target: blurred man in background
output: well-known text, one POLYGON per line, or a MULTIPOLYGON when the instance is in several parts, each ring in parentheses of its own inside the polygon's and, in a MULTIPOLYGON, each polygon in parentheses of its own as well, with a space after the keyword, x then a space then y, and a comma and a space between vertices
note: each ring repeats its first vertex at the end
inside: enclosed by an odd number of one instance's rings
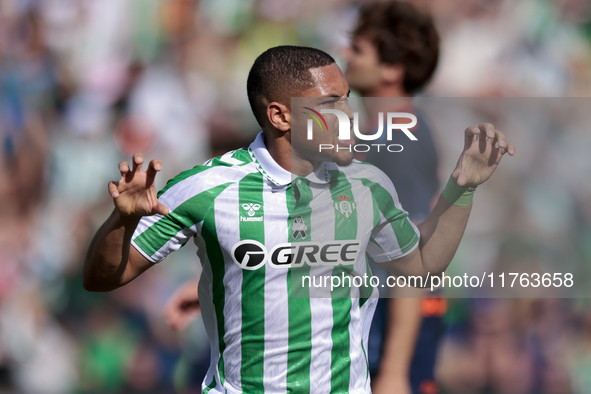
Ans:
MULTIPOLYGON (((356 90, 364 97, 393 97, 408 98, 420 91, 430 79, 437 65, 439 54, 439 37, 431 18, 415 9, 411 4, 399 2, 369 4, 362 8, 353 34, 351 46, 346 52, 347 67, 345 75, 351 88, 356 90)), ((438 391, 434 378, 435 358, 438 344, 442 334, 441 316, 445 307, 445 301, 441 299, 401 298, 387 298, 404 296, 398 290, 391 289, 389 295, 386 289, 379 300, 371 329, 368 354, 373 383, 372 387, 375 394, 394 392, 399 393, 432 393, 438 391)), ((410 219, 418 224, 428 216, 439 185, 437 177, 438 156, 430 129, 421 115, 407 100, 393 101, 390 111, 415 113, 419 122, 412 131, 419 141, 407 145, 407 137, 400 132, 394 134, 391 142, 387 142, 385 133, 376 143, 404 143, 403 151, 395 153, 373 150, 360 159, 374 164, 388 175, 396 187, 400 201, 409 214, 410 219)), ((372 264, 374 275, 387 276, 385 271, 379 264, 372 264)), ((419 297, 423 293, 413 292, 419 297)))

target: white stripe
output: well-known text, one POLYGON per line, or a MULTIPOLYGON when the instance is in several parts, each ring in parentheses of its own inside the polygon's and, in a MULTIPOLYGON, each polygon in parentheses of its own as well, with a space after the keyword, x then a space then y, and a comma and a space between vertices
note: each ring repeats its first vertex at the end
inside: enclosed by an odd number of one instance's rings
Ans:
POLYGON ((365 358, 361 347, 362 335, 362 318, 359 306, 359 288, 352 286, 352 305, 350 315, 351 319, 349 323, 349 345, 351 361, 350 368, 349 392, 362 392, 361 390, 364 382, 360 378, 361 376, 365 376, 367 369, 365 358))
POLYGON ((225 270, 223 282, 225 292, 224 317, 225 342, 226 348, 223 354, 225 369, 225 386, 238 390, 241 386, 241 377, 240 372, 242 351, 241 347, 242 309, 242 269, 234 263, 232 258, 229 254, 234 244, 240 241, 240 233, 238 203, 238 193, 239 187, 238 183, 234 183, 221 193, 215 201, 214 210, 218 241, 224 257, 225 270))
MULTIPOLYGON (((267 263, 265 271, 265 339, 263 384, 266 392, 279 393, 286 393, 286 386, 289 336, 288 292, 287 283, 288 269, 274 268, 267 263)), ((264 182, 263 195, 265 222, 265 245, 270 246, 282 243, 288 242, 288 226, 287 219, 289 215, 286 200, 286 189, 273 193, 269 182, 264 182)))

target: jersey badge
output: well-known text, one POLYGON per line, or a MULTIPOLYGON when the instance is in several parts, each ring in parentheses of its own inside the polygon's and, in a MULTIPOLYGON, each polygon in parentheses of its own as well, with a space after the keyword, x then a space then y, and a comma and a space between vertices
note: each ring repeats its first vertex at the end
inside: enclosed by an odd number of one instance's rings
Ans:
POLYGON ((345 194, 342 193, 336 198, 340 201, 331 203, 331 204, 336 210, 342 214, 347 218, 352 214, 356 207, 357 203, 355 202, 349 202, 350 198, 345 194))
POLYGON ((304 239, 305 239, 307 235, 306 230, 307 232, 307 226, 306 226, 302 216, 300 215, 293 219, 292 226, 293 233, 292 234, 293 239, 295 240, 300 236, 304 239))

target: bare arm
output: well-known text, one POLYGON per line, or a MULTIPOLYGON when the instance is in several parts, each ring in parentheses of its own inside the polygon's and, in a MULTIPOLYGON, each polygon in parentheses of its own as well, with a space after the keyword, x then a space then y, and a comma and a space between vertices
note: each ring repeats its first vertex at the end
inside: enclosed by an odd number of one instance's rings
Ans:
POLYGON ((131 172, 127 162, 121 162, 119 166, 121 177, 120 181, 108 183, 109 191, 114 200, 115 208, 111 215, 96 233, 89 247, 84 264, 83 273, 83 284, 85 289, 91 291, 109 291, 122 286, 135 278, 154 264, 147 259, 131 246, 131 239, 134 231, 142 216, 152 215, 158 213, 164 215, 168 214, 168 208, 158 202, 154 185, 154 180, 157 172, 161 170, 162 164, 157 160, 151 161, 146 172, 142 170, 143 157, 140 153, 133 156, 133 168, 131 172))
POLYGON ((100 228, 95 235, 88 250, 83 271, 83 284, 85 289, 91 291, 111 291, 129 282, 153 265, 131 245, 131 237, 141 217, 122 217, 119 212, 115 209, 110 216, 100 228))
POLYGON ((385 263, 382 265, 394 275, 415 276, 425 277, 428 271, 433 275, 444 271, 451 261, 459 245, 469 217, 471 206, 461 207, 450 204, 444 197, 440 196, 438 201, 431 214, 419 227, 421 238, 419 247, 403 258, 385 263))
MULTIPOLYGON (((450 203, 441 195, 433 210, 427 219, 418 226, 421 234, 419 247, 403 258, 382 264, 394 275, 419 275, 425 277, 428 272, 435 274, 443 272, 451 261, 461 240, 472 208, 471 204, 467 206, 460 206, 450 203)), ((465 145, 451 178, 454 183, 462 187, 475 187, 484 182, 492 175, 504 154, 508 152, 512 156, 516 149, 506 142, 505 136, 502 132, 495 130, 492 124, 485 123, 478 127, 472 126, 465 130, 465 145)))
MULTIPOLYGON (((416 342, 422 320, 421 309, 422 298, 418 298, 422 293, 421 289, 405 288, 404 292, 413 291, 417 298, 393 298, 389 300, 388 313, 389 324, 384 335, 384 348, 379 371, 372 383, 372 393, 377 394, 382 394, 395 392, 402 394, 411 394, 410 377, 410 367, 415 350, 416 342)), ((391 289, 395 291, 400 289, 391 289)))

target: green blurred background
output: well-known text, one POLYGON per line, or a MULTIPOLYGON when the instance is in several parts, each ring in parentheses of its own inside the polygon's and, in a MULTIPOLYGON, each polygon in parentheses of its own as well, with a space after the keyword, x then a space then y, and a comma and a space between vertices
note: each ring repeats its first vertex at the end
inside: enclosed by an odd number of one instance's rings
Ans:
MULTIPOLYGON (((333 0, 0 0, 0 331, 0 393, 198 393, 210 349, 200 320, 182 335, 171 332, 161 314, 168 297, 187 279, 199 276, 199 266, 191 244, 125 287, 108 294, 87 293, 82 287, 81 268, 90 238, 113 207, 105 185, 120 176, 116 164, 138 150, 165 163, 159 185, 179 172, 233 148, 247 145, 258 131, 246 97, 246 76, 255 58, 267 48, 284 43, 319 47, 336 57, 340 65, 360 5, 368 1, 333 0)), ((442 38, 442 55, 435 77, 423 95, 448 97, 477 96, 512 97, 587 97, 591 92, 591 4, 586 0, 412 0, 413 4, 434 16, 442 38)), ((445 393, 591 393, 591 307, 585 299, 571 300, 538 299, 506 300, 450 299, 447 316, 448 329, 438 363, 438 378, 445 393)), ((511 166, 513 184, 497 184, 482 202, 501 205, 502 214, 472 217, 472 241, 459 252, 470 255, 470 247, 487 256, 488 261, 551 258, 588 264, 591 260, 591 208, 588 161, 565 160, 573 150, 591 147, 588 125, 581 125, 566 138, 559 128, 519 134, 519 144, 536 144, 525 166, 511 166), (490 229, 504 230, 505 239, 493 242, 482 241, 490 229), (556 171, 554 183, 545 182, 547 171, 556 171)), ((458 153, 462 142, 447 131, 435 135, 447 164, 458 153)), ((441 181, 447 178, 445 163, 441 181)))

